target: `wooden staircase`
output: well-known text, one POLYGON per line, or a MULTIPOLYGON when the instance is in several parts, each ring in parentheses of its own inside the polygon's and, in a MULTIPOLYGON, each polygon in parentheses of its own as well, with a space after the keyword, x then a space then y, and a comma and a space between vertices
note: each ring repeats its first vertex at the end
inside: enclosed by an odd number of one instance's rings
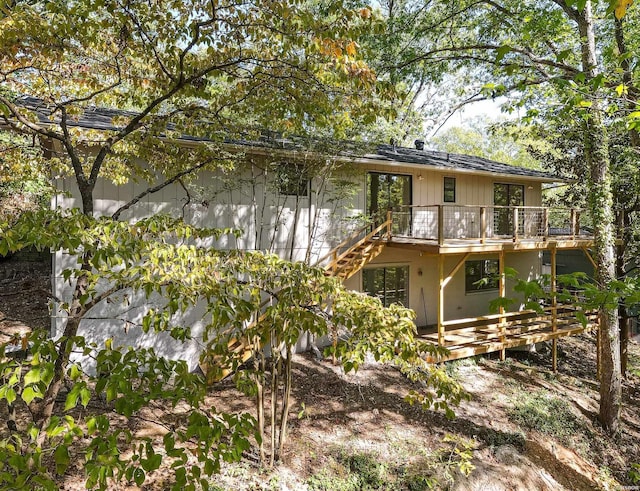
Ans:
MULTIPOLYGON (((325 261, 330 260, 324 267, 326 276, 334 276, 344 280, 349 278, 380 254, 391 235, 391 218, 389 213, 386 221, 367 233, 369 226, 359 229, 337 246, 328 254, 317 261, 316 266, 322 265, 325 261)), ((252 356, 254 347, 250 339, 246 337, 231 338, 228 343, 228 351, 236 355, 239 365, 247 362, 252 356)), ((215 359, 201 360, 200 367, 205 376, 207 383, 211 384, 222 380, 231 374, 234 370, 227 368, 214 370, 210 368, 217 363, 215 359)), ((262 315, 252 325, 262 320, 262 315)), ((266 301, 263 306, 267 305, 266 301)))
POLYGON ((327 255, 320 259, 317 264, 320 265, 328 259, 330 259, 328 263, 324 266, 327 276, 334 276, 346 280, 352 276, 381 253, 391 233, 391 221, 389 217, 385 222, 374 228, 371 232, 366 233, 368 226, 357 231, 336 247, 327 255), (362 234, 367 234, 362 238, 357 240, 362 234))

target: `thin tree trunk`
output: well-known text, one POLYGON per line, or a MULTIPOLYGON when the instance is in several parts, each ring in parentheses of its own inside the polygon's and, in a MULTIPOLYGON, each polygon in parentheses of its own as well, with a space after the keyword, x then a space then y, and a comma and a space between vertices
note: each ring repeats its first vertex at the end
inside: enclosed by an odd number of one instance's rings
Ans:
POLYGON ((271 436, 271 450, 269 462, 269 467, 273 467, 275 458, 277 423, 277 405, 279 381, 280 361, 280 357, 275 354, 276 347, 273 341, 273 332, 272 335, 271 351, 272 363, 271 386, 271 412, 270 416, 271 436))
MULTIPOLYGON (((86 275, 80 274, 77 280, 70 306, 68 317, 57 351, 57 357, 54 364, 53 377, 43 396, 42 400, 32 402, 29 408, 32 414, 34 422, 41 430, 47 427, 50 421, 58 395, 63 385, 66 372, 74 345, 73 339, 77 334, 81 320, 86 313, 85 307, 80 303, 80 297, 85 294, 88 284, 86 275)), ((88 257, 84 257, 81 270, 87 271, 90 267, 88 257)), ((42 432, 40 436, 44 439, 46 433, 42 432)))
POLYGON ((269 252, 273 252, 274 246, 277 242, 278 232, 280 228, 281 224, 282 215, 284 211, 284 207, 286 203, 286 198, 281 202, 280 197, 281 196, 277 195, 276 202, 276 210, 277 210, 274 222, 273 223, 273 233, 271 234, 271 238, 269 252))
POLYGON ((284 376, 285 384, 284 393, 282 401, 282 408, 280 422, 280 431, 278 441, 278 450, 277 457, 279 461, 283 454, 284 446, 286 442, 288 418, 288 413, 289 413, 292 382, 292 350, 290 345, 287 349, 284 371, 284 376))
POLYGON ((256 181, 257 177, 255 174, 255 165, 251 161, 251 180, 252 194, 251 198, 252 208, 252 212, 254 224, 254 250, 259 250, 259 234, 261 234, 261 229, 259 226, 258 212, 257 195, 257 185, 256 181))
POLYGON ((260 440, 259 443, 259 458, 261 465, 264 461, 264 424, 265 420, 264 403, 264 382, 265 364, 264 355, 259 345, 260 341, 258 336, 255 336, 253 341, 254 351, 254 368, 255 372, 254 376, 256 387, 256 402, 257 412, 258 432, 260 440))
POLYGON ((289 253, 289 261, 293 261, 296 242, 296 237, 298 226, 300 211, 300 196, 296 195, 295 199, 294 218, 293 222, 292 231, 291 243, 289 253))
MULTIPOLYGON (((624 27, 625 23, 624 19, 618 19, 614 17, 615 28, 614 32, 620 60, 620 65, 623 71, 623 82, 627 89, 626 97, 628 110, 633 111, 636 107, 639 98, 640 92, 637 87, 633 82, 632 69, 628 50, 626 44, 624 27)), ((621 305, 620 310, 621 361, 621 371, 623 376, 626 376, 628 361, 628 343, 630 335, 630 320, 627 309, 621 305)), ((625 244, 628 243, 630 228, 630 221, 629 212, 626 208, 621 211, 621 222, 618 228, 619 236, 623 238, 623 245, 620 246, 618 252, 618 275, 621 279, 625 271, 624 257, 625 251, 625 244)), ((628 131, 630 145, 636 149, 640 148, 640 135, 635 128, 630 127, 628 131)))
MULTIPOLYGON (((316 188, 315 193, 315 208, 310 226, 310 230, 309 243, 305 260, 307 264, 311 265, 312 264, 311 260, 314 246, 318 237, 319 232, 318 227, 321 212, 325 203, 326 190, 328 178, 334 170, 329 167, 325 169, 325 171, 322 176, 319 176, 320 182, 316 188)), ((322 252, 318 251, 318 258, 322 252)))

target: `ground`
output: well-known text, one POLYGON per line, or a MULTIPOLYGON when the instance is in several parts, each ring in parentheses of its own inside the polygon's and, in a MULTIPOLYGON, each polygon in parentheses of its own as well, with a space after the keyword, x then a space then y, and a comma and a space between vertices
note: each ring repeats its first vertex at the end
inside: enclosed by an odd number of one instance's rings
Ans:
MULTIPOLYGON (((439 489, 470 490, 563 490, 620 489, 620 485, 635 486, 632 463, 640 463, 640 349, 634 343, 631 348, 631 371, 624 385, 623 432, 614 440, 607 438, 596 422, 598 402, 594 336, 589 334, 560 340, 559 371, 552 373, 548 349, 533 353, 511 353, 504 363, 488 356, 450 363, 446 368, 468 391, 472 399, 456 409, 456 419, 448 420, 441 414, 410 405, 402 399, 413 386, 395 367, 369 362, 354 374, 345 374, 329 360, 320 360, 311 354, 297 355, 294 361, 294 383, 289 439, 283 459, 271 470, 258 468, 254 451, 248 452, 240 463, 226 465, 212 483, 222 490, 321 490, 342 491, 371 489, 406 490, 439 489)), ((5 335, 47 325, 47 290, 49 283, 47 263, 4 261, 0 265, 0 331, 5 335)), ((253 401, 237 391, 231 378, 214 386, 207 402, 221 411, 253 411, 253 401)), ((162 422, 170 417, 160 405, 120 424, 128 424, 137 434, 160 439, 163 433, 162 422)), ((149 477, 142 490, 165 489, 172 472, 166 468, 149 477)), ((60 480, 61 489, 85 489, 78 471, 60 480)), ((89 411, 109 412, 111 407, 97 399, 89 404, 89 411)), ((139 489, 129 484, 116 484, 110 489, 139 489)))

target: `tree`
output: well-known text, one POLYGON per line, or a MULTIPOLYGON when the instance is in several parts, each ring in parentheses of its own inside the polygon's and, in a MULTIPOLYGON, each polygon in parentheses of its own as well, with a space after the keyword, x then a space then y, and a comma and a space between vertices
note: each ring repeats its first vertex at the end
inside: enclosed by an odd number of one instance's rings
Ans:
MULTIPOLYGON (((607 142, 607 129, 603 123, 607 101, 614 92, 616 73, 601 73, 598 57, 597 43, 592 1, 551 0, 543 2, 435 2, 424 8, 409 3, 405 8, 418 11, 412 31, 414 42, 406 45, 401 59, 389 64, 389 69, 425 71, 425 67, 432 67, 438 75, 443 64, 464 81, 473 81, 465 87, 461 84, 464 100, 471 101, 508 95, 512 97, 511 106, 530 106, 529 118, 536 116, 536 105, 544 104, 548 92, 560 93, 563 104, 577 108, 584 139, 583 143, 588 169, 590 208, 595 224, 595 254, 598 267, 598 285, 606 291, 615 279, 614 219, 610 177, 610 159, 607 142)), ((600 306, 602 358, 600 421, 613 434, 618 430, 621 401, 621 385, 617 309, 611 304, 600 306)), ((600 15, 611 17, 624 15, 628 2, 596 3, 600 15)))
MULTIPOLYGON (((232 169, 236 156, 224 150, 224 138, 251 138, 264 129, 302 133, 321 130, 344 137, 350 125, 373 120, 376 110, 365 95, 376 90, 375 76, 357 56, 356 35, 372 23, 371 10, 347 11, 339 2, 326 4, 324 16, 315 16, 306 6, 285 1, 219 3, 198 0, 161 2, 80 0, 17 2, 0 9, 0 123, 9 136, 0 140, 3 167, 27 171, 34 164, 75 184, 80 195, 78 209, 26 213, 13 223, 0 225, 0 255, 28 246, 65 251, 79 263, 63 272, 72 289, 71 299, 57 299, 66 319, 61 337, 52 340, 42 331, 14 341, 33 354, 29 361, 2 357, 0 398, 20 406, 31 421, 27 427, 16 427, 0 446, 0 488, 52 489, 71 462, 69 447, 87 436, 85 469, 88 487, 108 488, 110 479, 126 479, 140 484, 164 459, 150 441, 134 441, 130 431, 114 427, 101 415, 78 422, 70 413, 100 394, 117 413, 130 417, 154 401, 189 408, 186 425, 168 430, 162 453, 173 462, 176 477, 172 489, 206 487, 206 475, 216 471, 222 460, 238 459, 248 445, 257 421, 247 415, 219 415, 202 404, 206 388, 202 377, 189 373, 185 362, 164 360, 153 351, 86 343, 79 330, 84 319, 105 303, 126 309, 133 295, 155 300, 146 307, 139 324, 122 326, 156 332, 180 341, 192 338, 189 326, 180 324, 180 313, 201 305, 207 351, 222 367, 236 368, 239 361, 228 352, 227 340, 240 337, 249 325, 259 345, 282 342, 288 355, 295 332, 285 328, 301 318, 305 327, 326 333, 329 318, 336 317, 335 326, 366 330, 365 321, 403 319, 409 314, 370 303, 361 308, 350 308, 360 297, 346 292, 319 271, 259 253, 214 250, 202 241, 239 231, 200 229, 171 216, 149 216, 131 223, 124 219, 142 198, 178 183, 186 186, 200 170, 232 169), (147 187, 107 218, 95 212, 96 186, 103 179, 120 185, 134 179, 147 187), (77 349, 96 361, 97 375, 85 374, 70 354, 77 349), (77 123, 97 111, 102 118, 100 129, 88 130, 77 123), (175 142, 185 135, 205 140, 201 145, 181 146, 175 142), (186 454, 194 453, 198 465, 192 464, 186 454), (63 409, 56 401, 65 394, 63 409), (285 309, 288 300, 296 308, 285 309)), ((378 349, 395 355, 395 339, 391 336, 378 349)), ((446 400, 424 395, 421 402, 446 405, 446 400)), ((366 339, 354 335, 360 348, 372 347, 366 339)), ((418 363, 417 352, 397 354, 418 363)), ((284 443, 286 410, 280 432, 284 443)), ((430 383, 437 388, 443 379, 436 377, 430 383)), ((413 326, 403 321, 409 337, 413 326)))
POLYGON ((522 127, 513 125, 506 122, 495 122, 488 128, 484 127, 479 119, 471 120, 469 127, 451 127, 430 140, 430 144, 437 150, 453 153, 472 155, 516 166, 539 169, 540 165, 529 150, 532 147, 539 151, 540 146, 547 151, 548 147, 542 139, 531 136, 527 138, 522 127))

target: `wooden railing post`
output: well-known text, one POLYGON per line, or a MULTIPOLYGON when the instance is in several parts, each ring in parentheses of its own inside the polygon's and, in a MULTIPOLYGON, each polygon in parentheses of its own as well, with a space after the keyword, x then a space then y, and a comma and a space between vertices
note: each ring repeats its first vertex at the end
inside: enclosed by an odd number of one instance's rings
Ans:
POLYGON ((443 245, 444 241, 444 209, 442 204, 436 206, 438 206, 438 243, 439 245, 443 245))
POLYGON ((571 210, 570 221, 571 235, 572 239, 575 239, 576 231, 576 211, 573 207, 571 210))
POLYGON ((483 207, 480 207, 480 240, 481 244, 484 244, 486 239, 486 207, 482 206, 483 207))
MULTIPOLYGON (((506 298, 506 291, 505 260, 505 255, 504 250, 501 250, 499 257, 499 294, 501 298, 506 298)), ((502 347, 500 351, 500 360, 505 362, 506 356, 506 350, 504 346, 506 339, 506 329, 507 319, 504 317, 500 317, 499 321, 500 339, 502 347)), ((500 315, 505 313, 504 307, 501 303, 499 310, 500 315)))
POLYGON ((557 372, 557 336, 556 338, 558 320, 557 315, 558 310, 557 303, 557 290, 556 271, 557 267, 556 254, 556 248, 554 244, 551 250, 551 273, 550 284, 552 299, 551 297, 552 319, 552 331, 554 335, 552 342, 552 366, 553 372, 557 372))
POLYGON ((437 313, 437 331, 438 345, 442 347, 445 345, 444 330, 444 289, 445 285, 444 280, 444 256, 440 253, 438 256, 438 277, 439 279, 437 313))
POLYGON ((387 240, 391 240, 392 236, 393 211, 389 210, 387 212, 387 224, 388 222, 387 229, 387 240))
POLYGON ((543 240, 547 241, 549 234, 549 209, 544 207, 543 212, 543 240))
POLYGON ((518 207, 514 207, 513 212, 513 242, 517 242, 518 238, 519 228, 519 224, 518 207))

